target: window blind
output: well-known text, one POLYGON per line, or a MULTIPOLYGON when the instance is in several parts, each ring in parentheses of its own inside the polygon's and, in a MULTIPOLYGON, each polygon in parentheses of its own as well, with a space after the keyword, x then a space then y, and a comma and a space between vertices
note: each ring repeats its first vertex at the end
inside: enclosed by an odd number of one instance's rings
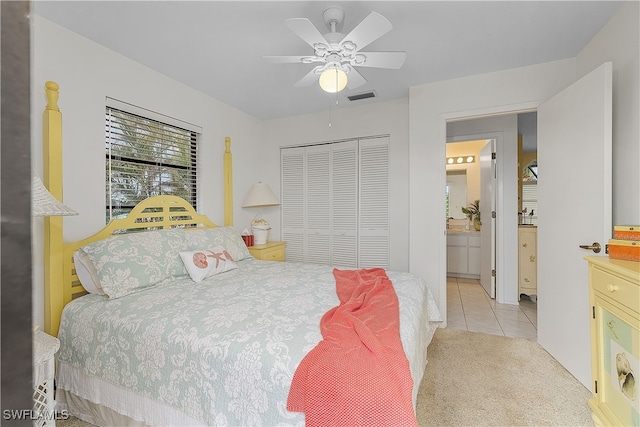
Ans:
POLYGON ((159 195, 175 195, 183 198, 197 207, 196 193, 196 164, 197 132, 108 106, 106 106, 106 197, 107 223, 111 218, 123 217, 140 201, 149 197, 159 195))
POLYGON ((538 209, 537 202, 538 198, 537 193, 537 182, 532 182, 530 183, 523 183, 522 188, 522 209, 527 208, 526 218, 522 218, 523 222, 530 224, 537 225, 538 209), (534 215, 529 215, 532 211, 534 215))

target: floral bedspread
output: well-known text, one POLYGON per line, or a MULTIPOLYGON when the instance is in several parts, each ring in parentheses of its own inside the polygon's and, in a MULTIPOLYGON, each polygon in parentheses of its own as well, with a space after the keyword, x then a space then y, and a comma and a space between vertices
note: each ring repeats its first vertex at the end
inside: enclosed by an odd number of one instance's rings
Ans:
MULTIPOLYGON (((293 263, 270 262, 247 259, 238 262, 238 268, 195 283, 189 277, 113 300, 100 295, 86 295, 71 302, 64 309, 59 336, 61 343, 58 359, 84 372, 173 407, 208 425, 267 425, 304 424, 304 415, 285 410, 288 392, 296 367, 303 358, 322 338, 319 328, 320 319, 325 312, 340 303, 336 295, 334 276, 330 267, 293 263)), ((425 363, 419 359, 424 353, 424 328, 428 320, 440 320, 435 303, 423 281, 408 273, 388 272, 399 299, 401 339, 414 375, 421 377, 425 363)))

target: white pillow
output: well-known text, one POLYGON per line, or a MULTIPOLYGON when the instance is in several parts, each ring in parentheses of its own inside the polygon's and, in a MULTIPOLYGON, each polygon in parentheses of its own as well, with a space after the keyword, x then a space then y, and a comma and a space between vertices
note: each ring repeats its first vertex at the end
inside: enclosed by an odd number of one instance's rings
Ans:
POLYGON ((188 228, 183 230, 186 237, 189 251, 192 249, 220 247, 226 249, 236 262, 248 258, 252 257, 238 230, 228 227, 201 228, 188 228))
POLYGON ((87 292, 95 294, 105 295, 105 293, 100 285, 100 282, 95 267, 87 255, 83 251, 79 250, 74 253, 74 261, 76 273, 82 285, 87 292))
POLYGON ((184 252, 180 252, 180 256, 189 275, 194 282, 200 282, 205 279, 214 275, 228 271, 236 268, 237 266, 230 254, 223 247, 216 247, 209 249, 184 252))

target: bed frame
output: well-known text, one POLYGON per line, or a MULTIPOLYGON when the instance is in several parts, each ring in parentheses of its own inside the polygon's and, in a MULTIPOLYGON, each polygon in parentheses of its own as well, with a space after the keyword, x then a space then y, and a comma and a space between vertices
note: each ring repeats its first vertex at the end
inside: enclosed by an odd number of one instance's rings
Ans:
MULTIPOLYGON (((77 249, 92 242, 106 238, 114 234, 172 228, 214 227, 218 226, 205 216, 197 213, 191 204, 178 196, 154 196, 139 203, 125 218, 112 220, 102 230, 87 238, 74 242, 63 242, 63 217, 45 217, 44 222, 45 245, 44 253, 45 319, 45 332, 57 337, 63 308, 70 301, 87 293, 80 283, 75 270, 73 255, 77 249)), ((59 84, 50 81, 45 84, 47 102, 43 118, 43 155, 44 171, 43 182, 53 196, 62 202, 62 116, 57 102, 59 95, 59 84)), ((224 177, 224 226, 233 226, 232 169, 231 138, 226 136, 223 159, 224 177)))

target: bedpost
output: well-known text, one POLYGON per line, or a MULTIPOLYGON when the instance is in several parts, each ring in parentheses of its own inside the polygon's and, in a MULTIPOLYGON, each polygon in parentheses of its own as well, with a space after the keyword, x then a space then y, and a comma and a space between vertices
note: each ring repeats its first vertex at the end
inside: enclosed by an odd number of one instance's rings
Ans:
POLYGON ((224 165, 224 226, 233 226, 233 214, 232 169, 232 154, 230 149, 231 141, 231 137, 226 137, 225 140, 224 165))
MULTIPOLYGON (((44 264, 45 332, 55 336, 57 335, 60 322, 60 315, 64 306, 63 297, 63 228, 63 218, 58 216, 44 217, 44 264)), ((48 81, 45 85, 47 103, 43 116, 43 183, 55 198, 62 201, 62 116, 57 102, 59 95, 59 86, 56 82, 48 81)))

